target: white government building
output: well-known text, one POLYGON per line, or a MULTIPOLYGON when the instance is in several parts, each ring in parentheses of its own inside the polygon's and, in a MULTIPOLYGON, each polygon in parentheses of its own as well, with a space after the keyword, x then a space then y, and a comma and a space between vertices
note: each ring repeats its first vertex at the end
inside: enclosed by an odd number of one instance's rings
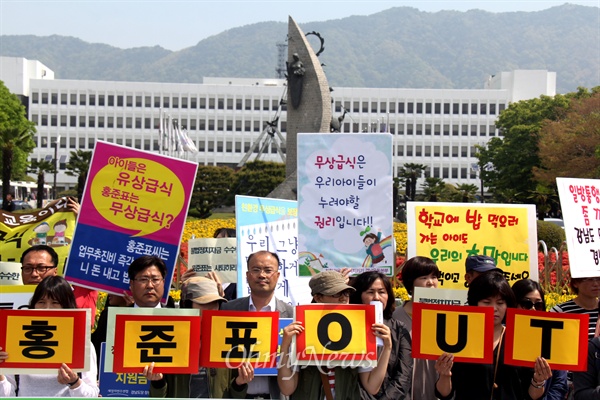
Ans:
MULTIPOLYGON (((183 152, 180 157, 206 165, 236 166, 255 142, 269 121, 274 121, 285 87, 285 79, 206 78, 202 84, 109 81, 54 79, 54 72, 38 61, 12 57, 0 57, 0 78, 12 93, 17 94, 27 106, 28 118, 37 125, 36 146, 30 158, 53 160, 58 137, 57 157, 59 164, 57 191, 75 187, 76 178, 65 175, 65 165, 72 150, 93 150, 96 141, 101 140, 145 150, 160 152, 159 128, 161 116, 169 116, 186 130, 198 149, 197 153, 183 152)), ((427 165, 426 176, 439 177, 452 184, 471 183, 479 186, 478 174, 470 168, 478 160, 474 157, 476 145, 484 144, 499 133, 494 124, 498 114, 511 102, 556 94, 556 73, 543 70, 517 70, 490 76, 483 89, 417 89, 333 87, 332 97, 335 102, 334 117, 341 115, 344 107, 348 111, 341 125, 341 133, 383 131, 393 134, 394 177, 406 162, 427 165)), ((261 160, 282 161, 275 147, 271 142, 261 160)), ((277 124, 284 137, 286 130, 286 114, 284 106, 277 124)))

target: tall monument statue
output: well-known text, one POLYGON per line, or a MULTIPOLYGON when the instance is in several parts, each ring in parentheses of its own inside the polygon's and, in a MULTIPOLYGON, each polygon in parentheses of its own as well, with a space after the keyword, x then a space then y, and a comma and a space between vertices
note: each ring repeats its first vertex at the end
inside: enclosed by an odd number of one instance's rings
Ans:
POLYGON ((267 197, 296 200, 297 177, 296 173, 297 165, 297 134, 301 132, 312 133, 316 132, 329 133, 332 115, 330 90, 326 77, 319 60, 306 37, 292 17, 289 17, 288 28, 288 50, 287 73, 288 86, 287 103, 286 165, 286 180, 267 197))

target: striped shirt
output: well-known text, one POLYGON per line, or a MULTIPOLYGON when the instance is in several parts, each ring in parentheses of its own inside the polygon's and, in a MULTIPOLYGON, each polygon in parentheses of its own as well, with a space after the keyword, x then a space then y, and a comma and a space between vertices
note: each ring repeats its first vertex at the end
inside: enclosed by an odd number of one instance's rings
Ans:
POLYGON ((593 339, 595 334, 596 326, 598 319, 598 308, 590 310, 585 309, 576 304, 574 300, 571 300, 564 303, 559 304, 553 307, 550 311, 553 312, 558 312, 576 314, 589 314, 589 319, 588 336, 589 340, 593 339))

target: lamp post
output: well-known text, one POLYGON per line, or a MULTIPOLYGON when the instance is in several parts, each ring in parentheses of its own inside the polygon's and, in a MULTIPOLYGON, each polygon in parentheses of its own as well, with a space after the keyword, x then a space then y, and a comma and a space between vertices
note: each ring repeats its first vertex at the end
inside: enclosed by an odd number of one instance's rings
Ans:
POLYGON ((54 150, 54 174, 53 179, 54 177, 53 186, 53 200, 56 199, 57 191, 56 192, 57 180, 57 174, 58 164, 57 155, 57 151, 60 141, 60 136, 59 134, 53 144, 54 150))

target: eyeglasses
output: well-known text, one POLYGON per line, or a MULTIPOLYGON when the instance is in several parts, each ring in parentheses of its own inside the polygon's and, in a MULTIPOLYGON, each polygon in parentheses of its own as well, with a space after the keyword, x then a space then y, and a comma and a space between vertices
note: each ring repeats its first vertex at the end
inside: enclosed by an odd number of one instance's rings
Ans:
POLYGON ((582 278, 581 281, 584 282, 591 282, 596 283, 600 282, 600 277, 588 277, 586 278, 582 278))
POLYGON ((257 268, 253 268, 248 271, 253 275, 258 276, 260 276, 263 272, 267 277, 272 275, 278 270, 269 268, 265 269, 257 268))
POLYGON ((143 277, 139 278, 134 278, 133 280, 137 283, 144 286, 147 286, 150 282, 155 286, 159 285, 164 279, 165 278, 151 277, 153 278, 146 277, 143 277))
POLYGON ((34 270, 40 275, 44 274, 48 271, 52 269, 57 268, 56 266, 49 266, 40 265, 36 266, 25 266, 21 267, 22 273, 27 275, 32 274, 34 270))
POLYGON ((520 306, 524 309, 530 310, 535 307, 535 310, 542 311, 544 310, 544 306, 543 301, 540 301, 534 302, 528 299, 524 299, 519 302, 520 306))
POLYGON ((333 298, 347 297, 350 297, 352 293, 352 291, 348 290, 344 290, 344 291, 331 295, 326 295, 333 298))

